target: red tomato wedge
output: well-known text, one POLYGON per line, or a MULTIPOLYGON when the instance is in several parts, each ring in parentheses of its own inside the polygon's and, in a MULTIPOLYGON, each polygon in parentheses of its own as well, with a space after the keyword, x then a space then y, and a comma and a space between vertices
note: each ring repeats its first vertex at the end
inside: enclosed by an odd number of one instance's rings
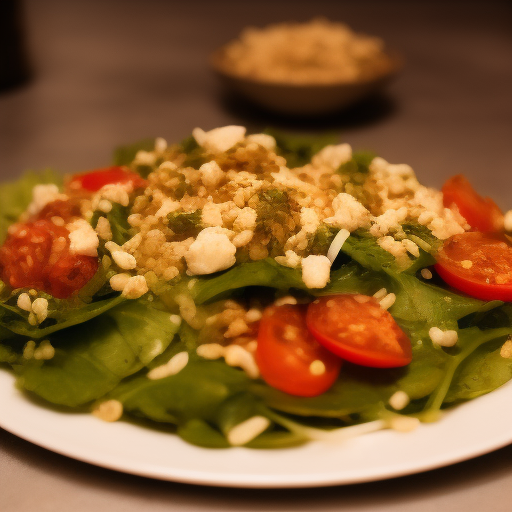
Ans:
POLYGON ((499 300, 512 302, 512 242, 506 235, 497 233, 466 232, 452 237, 447 240, 436 256, 437 262, 435 268, 442 279, 449 285, 471 296, 484 300, 499 300))
POLYGON ((65 227, 57 226, 51 221, 43 219, 31 223, 19 224, 14 225, 15 229, 10 229, 10 234, 0 249, 0 278, 14 288, 32 288, 46 292, 58 298, 67 298, 86 284, 96 272, 99 265, 98 258, 89 256, 72 254, 69 249, 69 232, 65 227))
POLYGON ((307 313, 307 326, 312 335, 326 348, 344 359, 353 363, 369 367, 384 368, 400 367, 409 364, 412 359, 411 343, 407 336, 399 327, 389 312, 381 308, 378 302, 373 298, 365 295, 343 294, 318 298, 309 305, 307 313))
POLYGON ((497 232, 503 230, 504 216, 500 209, 492 199, 483 197, 478 194, 467 179, 462 175, 456 175, 446 181, 442 188, 444 206, 449 208, 453 205, 457 206, 461 214, 467 221, 474 230, 484 232, 497 232))
POLYGON ((271 306, 265 310, 259 326, 258 343, 256 354, 256 360, 263 379, 271 386, 292 395, 307 397, 316 396, 328 390, 337 379, 341 365, 341 359, 321 346, 309 332, 306 325, 306 306, 296 305, 271 306))
POLYGON ((144 187, 147 182, 138 174, 121 167, 115 166, 103 169, 99 169, 82 174, 74 175, 68 185, 69 190, 74 191, 85 190, 91 192, 95 192, 99 190, 104 186, 110 184, 126 184, 131 183, 134 189, 144 187))

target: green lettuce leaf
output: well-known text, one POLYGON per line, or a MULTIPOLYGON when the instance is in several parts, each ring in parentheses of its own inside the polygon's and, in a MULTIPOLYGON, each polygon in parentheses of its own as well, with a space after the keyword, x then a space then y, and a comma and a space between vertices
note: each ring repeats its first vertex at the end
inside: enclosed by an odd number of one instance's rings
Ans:
POLYGON ((85 404, 104 395, 118 384, 122 379, 139 371, 167 348, 172 341, 179 327, 171 321, 168 313, 145 305, 139 301, 126 303, 90 321, 54 334, 48 338, 55 349, 55 355, 52 359, 45 361, 31 359, 14 367, 18 377, 18 383, 23 389, 30 391, 52 403, 73 407, 85 404))

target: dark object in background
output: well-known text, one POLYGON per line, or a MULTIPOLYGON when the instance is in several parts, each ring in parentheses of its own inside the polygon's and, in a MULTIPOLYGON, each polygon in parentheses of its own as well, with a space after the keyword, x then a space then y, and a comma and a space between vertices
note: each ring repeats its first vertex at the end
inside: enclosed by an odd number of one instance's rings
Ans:
POLYGON ((22 6, 18 0, 0 0, 0 90, 3 90, 21 85, 30 78, 31 72, 26 49, 26 44, 22 11, 22 6))

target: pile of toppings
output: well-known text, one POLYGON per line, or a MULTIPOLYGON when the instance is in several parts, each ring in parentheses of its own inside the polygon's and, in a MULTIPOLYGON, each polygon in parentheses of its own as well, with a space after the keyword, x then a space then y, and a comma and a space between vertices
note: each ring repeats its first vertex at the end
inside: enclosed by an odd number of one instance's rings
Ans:
MULTIPOLYGON (((153 151, 138 151, 131 165, 132 171, 145 170, 148 178, 144 186, 133 190, 132 184, 106 184, 91 197, 81 200, 80 209, 88 220, 101 211, 94 229, 117 266, 126 275, 136 275, 170 281, 182 275, 205 275, 228 269, 236 264, 272 257, 281 265, 302 269, 303 280, 309 288, 323 288, 329 280, 330 266, 337 253, 329 252, 332 242, 339 252, 342 238, 359 229, 366 230, 378 240, 379 245, 407 266, 419 253, 419 246, 430 251, 429 243, 405 232, 403 225, 414 223, 425 227, 440 241, 470 228, 457 209, 444 207, 442 193, 419 184, 412 169, 405 164, 393 165, 365 153, 353 153, 349 144, 327 145, 304 166, 289 168, 286 159, 278 154, 275 139, 267 134, 246 135, 243 127, 230 126, 205 132, 196 128, 187 146, 169 146, 159 138, 153 151), (112 241, 112 231, 108 215, 113 203, 125 208, 130 238, 122 244, 112 241)), ((119 289, 123 280, 115 278, 115 289, 119 289)))
MULTIPOLYGON (((272 134, 247 135, 244 126, 228 126, 206 131, 196 128, 190 138, 178 145, 168 145, 164 139, 157 139, 151 151, 139 150, 128 166, 103 169, 75 176, 68 180, 63 194, 55 185, 37 185, 33 190, 33 200, 18 222, 9 228, 9 238, 0 250, 1 278, 13 288, 29 288, 46 292, 57 298, 66 298, 80 290, 98 270, 100 256, 104 267, 109 268, 110 287, 131 299, 141 297, 159 282, 177 282, 184 276, 203 276, 225 270, 237 264, 271 258, 282 266, 300 269, 305 287, 321 290, 329 283, 331 266, 347 239, 355 232, 370 236, 404 268, 409 267, 422 251, 434 253, 443 241, 472 229, 458 209, 465 206, 452 191, 464 185, 460 177, 442 192, 419 184, 411 167, 405 164, 392 164, 367 152, 353 152, 349 144, 328 144, 303 162, 288 160, 272 134)), ((510 280, 509 267, 500 270, 500 275, 485 277, 501 284, 510 280)), ((493 225, 510 223, 492 203, 493 225)), ((461 260, 460 266, 468 269, 471 262, 461 260)))
POLYGON ((353 32, 347 25, 320 18, 306 23, 281 23, 262 28, 246 28, 237 40, 232 41, 224 47, 221 65, 226 72, 250 79, 272 82, 303 84, 327 84, 339 82, 352 82, 373 78, 388 71, 390 64, 389 58, 384 51, 384 44, 381 39, 353 32))

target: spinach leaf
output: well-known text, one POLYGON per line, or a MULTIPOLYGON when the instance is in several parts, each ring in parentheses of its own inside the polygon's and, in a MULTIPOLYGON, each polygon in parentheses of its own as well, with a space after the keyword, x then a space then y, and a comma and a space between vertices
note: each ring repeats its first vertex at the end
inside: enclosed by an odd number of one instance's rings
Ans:
POLYGON ((178 425, 185 425, 188 421, 199 419, 215 424, 220 406, 230 397, 246 389, 249 380, 245 373, 231 367, 220 361, 207 361, 190 354, 190 360, 186 367, 176 374, 161 379, 151 380, 144 376, 138 376, 121 384, 107 396, 119 400, 123 405, 124 410, 132 414, 150 419, 154 421, 172 423, 178 425))
POLYGON ((308 136, 302 135, 291 135, 272 129, 268 129, 264 131, 275 138, 277 146, 277 153, 286 158, 288 168, 301 167, 310 162, 312 157, 327 145, 338 144, 338 136, 334 134, 312 135, 308 136))
POLYGON ((146 138, 134 143, 117 147, 114 151, 113 158, 113 164, 117 166, 129 166, 133 161, 138 151, 150 151, 154 150, 155 144, 155 139, 151 138, 146 138))
POLYGON ((14 367, 21 387, 38 395, 51 403, 73 407, 85 404, 104 395, 118 384, 122 379, 139 371, 168 347, 177 331, 178 326, 170 321, 168 313, 145 305, 139 301, 126 303, 90 321, 54 334, 49 339, 55 350, 55 356, 48 361, 28 360, 14 367))

